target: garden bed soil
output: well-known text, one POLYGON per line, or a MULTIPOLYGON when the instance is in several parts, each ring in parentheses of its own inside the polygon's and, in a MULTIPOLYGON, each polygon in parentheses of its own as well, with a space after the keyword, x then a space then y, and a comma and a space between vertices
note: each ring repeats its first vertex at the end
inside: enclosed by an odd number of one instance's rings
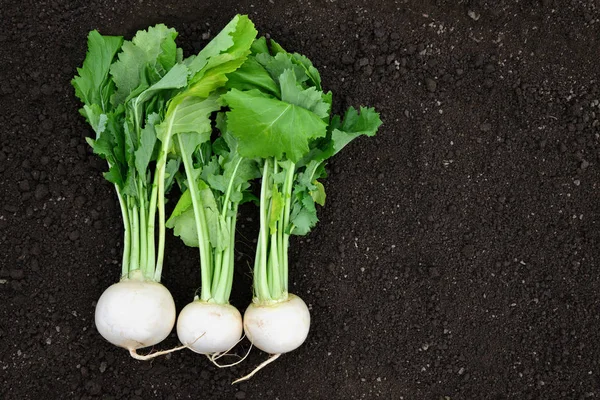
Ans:
MULTIPOLYGON (((583 399, 600 397, 600 194, 600 107, 599 66, 600 12, 596 1, 474 1, 427 0, 311 1, 39 1, 2 1, 0 43, 0 393, 2 399, 434 399, 583 399), (100 176, 106 165, 84 143, 91 132, 77 112, 79 106, 69 82, 84 58, 88 30, 131 37, 136 31, 161 21, 177 29, 186 55, 198 51, 236 13, 248 13, 261 34, 274 37, 286 48, 307 55, 321 71, 325 88, 333 91, 336 112, 350 105, 373 105, 385 121, 376 138, 359 138, 329 164, 326 207, 319 210, 320 224, 306 237, 293 239, 291 253, 291 290, 306 300, 312 311, 312 329, 306 344, 263 370, 249 382, 231 386, 231 382, 268 357, 255 349, 246 362, 231 369, 215 369, 205 358, 186 351, 149 362, 136 361, 102 339, 93 326, 94 305, 103 290, 119 278, 123 227, 113 188, 100 176)), ((172 292, 179 310, 191 299, 199 283, 197 253, 169 235, 163 282, 172 292)), ((250 299, 251 269, 256 227, 256 211, 244 207, 240 225, 233 304, 243 309, 250 299)), ((174 334, 156 348, 165 348, 178 344, 174 334)))

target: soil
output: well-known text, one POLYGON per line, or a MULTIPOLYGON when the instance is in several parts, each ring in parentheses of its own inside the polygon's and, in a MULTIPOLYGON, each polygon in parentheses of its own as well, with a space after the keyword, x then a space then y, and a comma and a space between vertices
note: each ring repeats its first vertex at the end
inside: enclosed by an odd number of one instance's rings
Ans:
MULTIPOLYGON (((0 223, 0 399, 422 399, 583 399, 600 397, 600 191, 600 95, 598 59, 600 52, 600 8, 596 0, 477 0, 253 1, 3 1, 0 10, 0 223), (255 350, 243 365, 221 371, 190 351, 146 362, 136 361, 101 338, 93 326, 94 304, 104 289, 119 278, 122 226, 114 192, 101 175, 105 164, 90 152, 83 138, 92 134, 77 112, 79 106, 69 82, 84 57, 88 30, 131 37, 137 30, 161 21, 177 29, 186 55, 198 50, 237 12, 249 14, 261 33, 271 35, 287 48, 310 56, 322 74, 325 88, 333 90, 336 111, 351 105, 375 105, 385 123, 376 137, 351 143, 329 166, 327 206, 320 210, 320 224, 308 236, 292 241, 291 290, 309 303, 314 321, 306 345, 280 359, 245 384, 230 384, 268 356, 255 350)), ((164 279, 180 310, 191 298, 199 283, 197 252, 169 236, 164 279)), ((250 300, 251 263, 257 224, 252 210, 244 208, 240 226, 236 280, 232 302, 242 310, 250 300)), ((174 334, 157 348, 165 348, 178 344, 174 334)))

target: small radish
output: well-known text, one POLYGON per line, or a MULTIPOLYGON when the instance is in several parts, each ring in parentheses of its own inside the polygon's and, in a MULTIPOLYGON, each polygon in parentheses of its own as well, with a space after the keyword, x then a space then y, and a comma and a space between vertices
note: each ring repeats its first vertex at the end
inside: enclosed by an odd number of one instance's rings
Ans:
POLYGON ((196 298, 194 302, 189 303, 180 313, 177 322, 177 332, 179 341, 195 352, 201 354, 207 354, 222 353, 227 351, 234 347, 239 341, 242 335, 242 318, 240 312, 234 307, 228 304, 219 304, 206 302, 196 298))
POLYGON ((171 331, 175 322, 176 312, 174 301, 170 293, 162 284, 151 281, 144 281, 139 270, 135 270, 139 273, 133 273, 134 278, 126 278, 112 285, 104 291, 97 303, 95 314, 95 323, 99 332, 106 340, 115 345, 127 349, 133 355, 137 349, 154 345, 159 343, 167 337, 171 331))
POLYGON ((244 314, 244 330, 248 338, 256 347, 265 352, 271 354, 287 353, 296 349, 306 340, 310 326, 310 313, 304 301, 299 297, 293 294, 288 294, 286 300, 268 304, 251 303, 244 314))

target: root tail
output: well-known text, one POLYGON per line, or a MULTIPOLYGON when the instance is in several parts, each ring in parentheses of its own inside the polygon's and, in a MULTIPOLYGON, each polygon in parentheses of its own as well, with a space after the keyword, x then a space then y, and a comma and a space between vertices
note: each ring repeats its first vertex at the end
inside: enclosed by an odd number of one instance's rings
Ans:
POLYGON ((233 382, 232 381, 232 385, 240 382, 248 380, 253 377, 256 373, 269 364, 273 362, 281 356, 281 353, 277 353, 279 354, 274 354, 270 356, 267 360, 260 364, 250 373, 243 377, 238 379, 233 382))
POLYGON ((129 353, 131 357, 137 360, 144 361, 145 361, 164 355, 184 349, 188 347, 184 345, 167 350, 159 351, 145 355, 141 355, 137 353, 136 349, 129 349, 129 353))

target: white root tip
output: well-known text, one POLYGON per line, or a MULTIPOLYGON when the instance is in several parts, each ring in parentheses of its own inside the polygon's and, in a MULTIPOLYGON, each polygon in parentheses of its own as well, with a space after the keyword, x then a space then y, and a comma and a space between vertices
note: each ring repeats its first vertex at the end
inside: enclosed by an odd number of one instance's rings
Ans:
POLYGON ((250 373, 243 377, 238 379, 233 382, 232 381, 232 385, 237 383, 251 379, 256 373, 269 364, 273 362, 280 357, 282 353, 277 353, 279 354, 274 354, 270 356, 267 360, 260 364, 250 373))
POLYGON ((168 350, 159 351, 145 355, 141 355, 137 353, 136 349, 129 349, 129 353, 131 357, 137 360, 144 361, 145 361, 164 355, 184 349, 188 347, 186 345, 182 345, 168 350))
MULTIPOLYGON (((213 364, 219 368, 227 368, 232 367, 239 364, 245 360, 250 353, 252 349, 253 345, 252 346, 252 342, 246 354, 237 361, 233 363, 227 364, 220 364, 215 361, 222 357, 228 355, 239 357, 239 356, 230 354, 226 354, 232 349, 230 349, 226 352, 222 353, 218 353, 211 355, 207 355, 207 357, 213 364)), ((239 340, 241 341, 243 338, 239 340)))

